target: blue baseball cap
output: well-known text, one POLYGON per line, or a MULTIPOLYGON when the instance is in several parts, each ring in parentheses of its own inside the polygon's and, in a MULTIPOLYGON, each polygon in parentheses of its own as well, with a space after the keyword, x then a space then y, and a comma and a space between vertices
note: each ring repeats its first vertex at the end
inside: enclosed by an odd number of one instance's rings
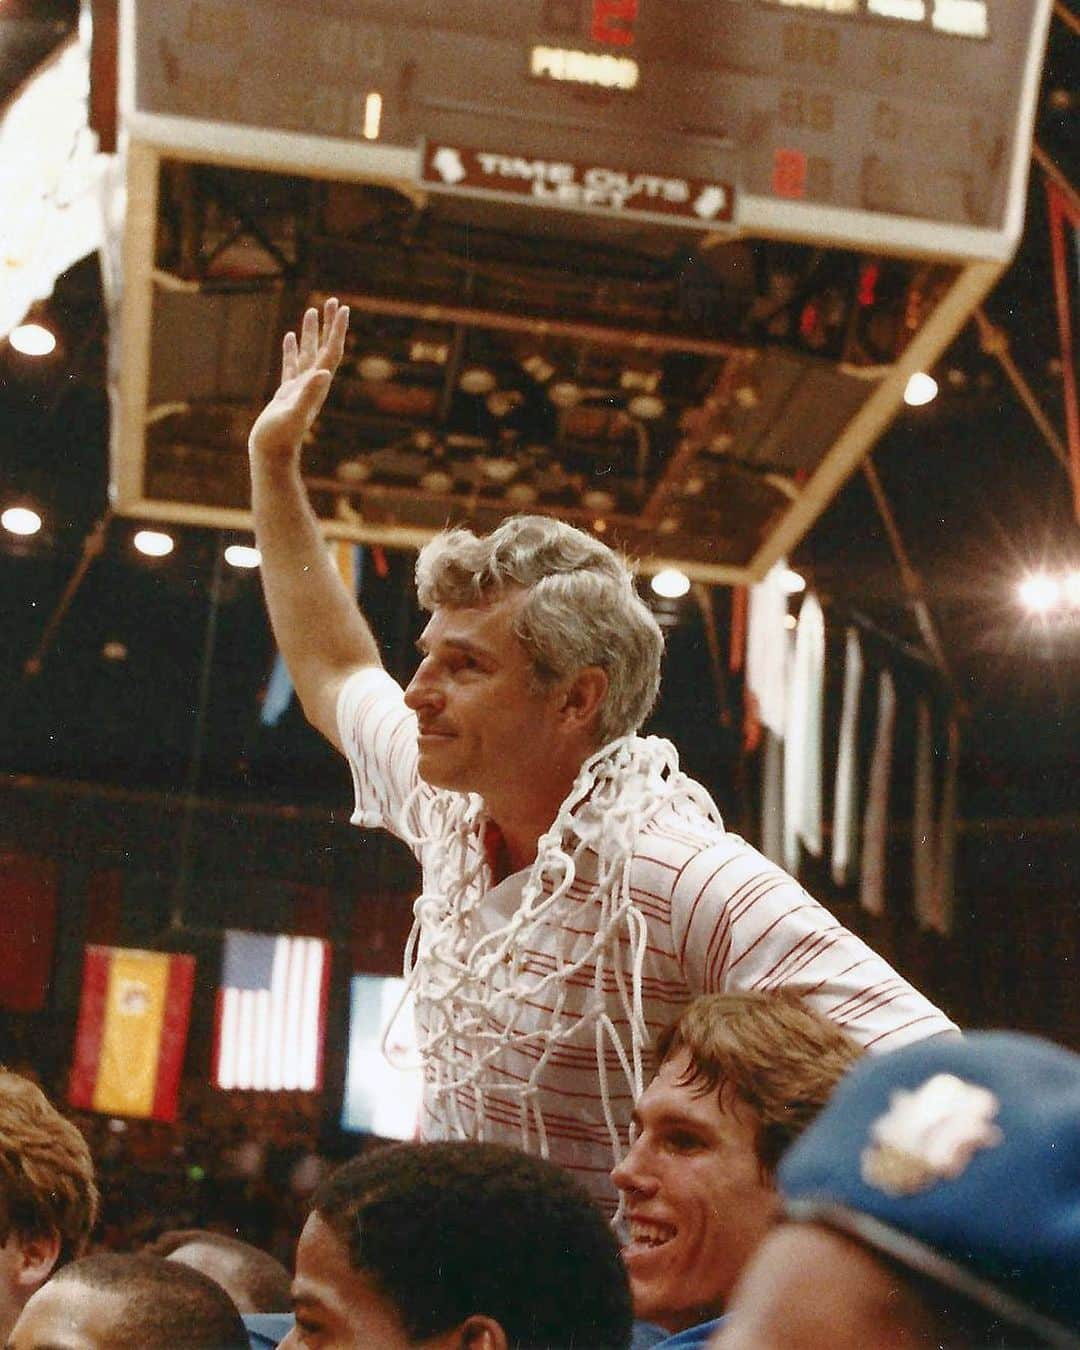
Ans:
POLYGON ((840 1083, 826 1108, 782 1159, 777 1177, 786 1218, 834 1227, 1054 1345, 1080 1346, 1080 1056, 1050 1042, 1018 1033, 974 1032, 962 1037, 943 1035, 861 1061, 840 1083))

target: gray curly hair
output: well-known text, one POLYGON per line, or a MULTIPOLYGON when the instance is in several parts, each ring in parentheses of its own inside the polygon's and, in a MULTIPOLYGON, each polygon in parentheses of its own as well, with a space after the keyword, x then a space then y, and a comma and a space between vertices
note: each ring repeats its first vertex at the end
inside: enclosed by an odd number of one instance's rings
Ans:
POLYGON ((597 746, 637 730, 650 712, 659 688, 663 639, 659 625, 636 591, 632 573, 625 559, 594 537, 559 520, 537 516, 513 516, 486 537, 460 527, 443 532, 423 547, 416 562, 416 581, 420 605, 429 612, 439 606, 466 607, 484 603, 517 586, 529 591, 513 630, 529 654, 537 682, 545 687, 588 666, 599 666, 607 674, 609 686, 596 723, 597 746))

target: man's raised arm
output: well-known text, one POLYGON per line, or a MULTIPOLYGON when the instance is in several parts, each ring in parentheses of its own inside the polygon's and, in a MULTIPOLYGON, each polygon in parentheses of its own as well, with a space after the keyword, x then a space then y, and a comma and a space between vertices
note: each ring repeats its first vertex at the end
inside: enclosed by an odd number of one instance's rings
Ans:
POLYGON ((359 667, 382 665, 375 638, 331 562, 316 518, 302 483, 300 464, 303 441, 324 403, 344 349, 349 310, 328 299, 321 319, 316 308, 306 310, 298 339, 292 331, 284 336, 281 385, 255 422, 249 437, 253 512, 264 590, 273 631, 309 721, 341 750, 336 719, 337 696, 346 677, 359 667))

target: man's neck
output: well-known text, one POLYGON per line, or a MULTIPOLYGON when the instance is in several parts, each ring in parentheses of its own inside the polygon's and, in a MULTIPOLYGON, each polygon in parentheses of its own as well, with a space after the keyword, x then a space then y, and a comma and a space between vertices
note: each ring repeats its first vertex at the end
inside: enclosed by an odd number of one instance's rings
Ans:
POLYGON ((514 803, 515 809, 500 809, 499 804, 492 805, 488 803, 489 833, 486 843, 489 863, 496 882, 531 865, 536 860, 539 838, 551 827, 572 787, 577 774, 567 779, 561 792, 528 804, 530 809, 523 810, 524 802, 514 803))

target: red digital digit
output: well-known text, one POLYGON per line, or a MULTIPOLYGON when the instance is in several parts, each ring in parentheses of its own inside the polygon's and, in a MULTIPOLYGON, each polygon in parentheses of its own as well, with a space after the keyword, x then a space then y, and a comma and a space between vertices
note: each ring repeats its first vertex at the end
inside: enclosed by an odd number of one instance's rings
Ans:
POLYGON ((620 46, 631 46, 634 42, 634 23, 638 14, 639 0, 592 0, 592 19, 590 33, 592 40, 609 45, 620 46))

